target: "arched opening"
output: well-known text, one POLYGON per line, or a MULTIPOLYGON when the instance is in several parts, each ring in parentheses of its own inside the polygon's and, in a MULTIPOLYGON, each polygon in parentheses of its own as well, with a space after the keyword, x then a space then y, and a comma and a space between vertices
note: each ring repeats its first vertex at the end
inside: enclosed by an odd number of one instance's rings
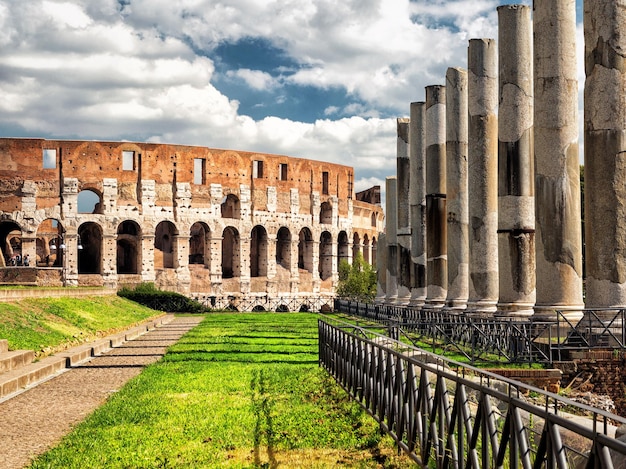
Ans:
POLYGON ((301 229, 299 234, 298 253, 298 268, 306 270, 312 273, 313 271, 313 239, 311 231, 306 227, 301 229))
POLYGON ((376 213, 372 213, 371 218, 371 225, 372 227, 376 227, 377 225, 377 220, 376 213))
POLYGON ((16 223, 12 221, 2 221, 0 224, 0 239, 2 243, 2 258, 3 266, 17 265, 17 256, 19 256, 20 262, 22 253, 21 244, 22 244, 21 237, 22 235, 20 226, 16 223))
POLYGON ((78 230, 77 250, 78 262, 78 274, 100 274, 102 271, 102 228, 96 223, 88 222, 81 225, 78 230))
POLYGON ((326 280, 332 276, 332 259, 333 255, 332 250, 332 236, 328 231, 324 231, 320 237, 320 243, 319 266, 318 270, 321 280, 326 280))
POLYGON ((221 214, 222 218, 241 219, 240 208, 240 202, 237 196, 233 194, 228 194, 223 200, 221 206, 221 214))
POLYGON ((102 202, 100 194, 93 190, 90 189, 86 189, 79 192, 77 197, 78 213, 100 214, 103 213, 102 208, 102 202))
POLYGON ((175 225, 168 221, 162 221, 157 226, 155 231, 154 260, 155 269, 163 269, 174 268, 174 258, 175 254, 174 249, 174 237, 178 234, 175 225))
POLYGON ((118 227, 117 232, 117 274, 139 274, 140 256, 141 228, 135 221, 123 221, 118 227))
POLYGON ((62 267, 63 249, 58 249, 62 244, 63 228, 57 219, 44 219, 37 228, 36 251, 36 265, 39 267, 62 267))
POLYGON ((222 234, 222 277, 225 279, 232 278, 240 276, 240 239, 238 231, 232 227, 226 227, 222 234))
POLYGON ((277 233, 276 254, 276 264, 281 266, 286 269, 290 269, 291 263, 291 234, 288 228, 282 226, 277 233))
POLYGON ((338 262, 344 261, 349 262, 349 249, 348 236, 345 231, 341 231, 338 236, 338 262))
POLYGON ((320 213, 319 222, 322 224, 332 224, 332 205, 328 202, 323 202, 321 205, 320 209, 320 213))
POLYGON ((353 259, 357 257, 357 256, 361 251, 361 246, 360 237, 356 231, 353 235, 352 256, 353 259))
POLYGON ((193 264, 208 265, 210 256, 210 229, 205 223, 197 222, 191 226, 190 232, 189 259, 189 264, 193 264))
POLYGON ((268 254, 267 256, 268 246, 267 233, 264 227, 258 225, 253 228, 251 233, 250 248, 250 277, 260 277, 267 276, 268 254))
POLYGON ((369 238, 367 234, 365 234, 363 240, 363 255, 364 261, 368 263, 369 264, 371 264, 370 260, 370 247, 369 238))

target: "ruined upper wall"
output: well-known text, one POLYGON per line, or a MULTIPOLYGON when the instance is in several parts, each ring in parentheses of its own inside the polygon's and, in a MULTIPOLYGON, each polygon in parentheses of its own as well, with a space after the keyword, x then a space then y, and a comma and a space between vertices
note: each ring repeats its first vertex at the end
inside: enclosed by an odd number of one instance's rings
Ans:
POLYGON ((211 184, 221 184, 224 197, 230 193, 240 196, 240 186, 249 186, 254 210, 290 211, 290 191, 296 187, 299 196, 301 213, 310 213, 313 196, 319 195, 320 203, 336 197, 339 217, 348 217, 349 205, 348 200, 353 198, 353 169, 347 166, 286 156, 191 146, 146 143, 0 138, 0 210, 7 212, 20 210, 20 192, 25 180, 35 181, 38 209, 58 205, 64 179, 77 178, 78 190, 91 189, 102 195, 106 178, 117 180, 118 204, 141 206, 141 180, 154 180, 156 193, 155 202, 157 206, 171 207, 175 198, 176 184, 187 183, 191 189, 192 204, 199 207, 211 202, 211 184), (50 160, 44 165, 45 150, 50 160), (125 167, 124 152, 128 152, 125 167))

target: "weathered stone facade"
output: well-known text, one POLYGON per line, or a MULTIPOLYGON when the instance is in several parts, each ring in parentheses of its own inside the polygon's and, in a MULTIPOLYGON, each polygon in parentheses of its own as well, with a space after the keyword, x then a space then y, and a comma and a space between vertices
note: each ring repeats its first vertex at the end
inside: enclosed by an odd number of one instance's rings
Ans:
POLYGON ((359 251, 370 264, 375 262, 377 241, 385 223, 381 206, 354 199, 352 167, 285 156, 177 145, 123 142, 67 141, 4 138, 0 140, 0 234, 2 241, 3 283, 31 283, 41 285, 100 285, 113 288, 145 282, 155 282, 158 286, 198 297, 210 297, 217 303, 243 297, 264 297, 333 296, 339 262, 342 258, 349 261, 359 251), (29 267, 23 265, 27 255, 29 267))

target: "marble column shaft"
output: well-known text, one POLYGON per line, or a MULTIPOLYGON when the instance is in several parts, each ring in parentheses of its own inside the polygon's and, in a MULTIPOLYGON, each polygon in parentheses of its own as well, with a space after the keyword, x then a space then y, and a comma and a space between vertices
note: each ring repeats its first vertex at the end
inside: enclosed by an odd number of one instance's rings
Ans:
POLYGON ((468 112, 467 71, 457 68, 448 68, 446 75, 446 184, 448 281, 446 306, 455 309, 465 309, 469 293, 469 282, 468 199, 467 159, 468 143, 468 112))
POLYGON ((626 46, 626 0, 597 0, 584 3, 585 65, 584 124, 585 140, 585 249, 586 271, 586 308, 611 307, 626 307, 626 75, 626 62, 623 57, 626 46))
POLYGON ((385 302, 389 304, 395 304, 398 296, 397 271, 397 203, 397 181, 396 177, 386 177, 386 243, 387 247, 386 266, 386 295, 385 302))
POLYGON ((410 252, 411 244, 410 207, 409 201, 410 179, 409 140, 409 118, 397 118, 397 170, 396 174, 397 180, 397 259, 398 263, 397 272, 398 294, 397 304, 408 304, 411 296, 411 256, 410 252))
POLYGON ((414 306, 423 306, 426 299, 426 197, 425 138, 424 134, 425 120, 425 102, 413 102, 410 106, 409 156, 410 162, 410 184, 409 193, 411 228, 411 258, 412 262, 411 283, 412 288, 410 304, 414 306))
POLYGON ((425 136, 426 168, 426 197, 427 247, 427 305, 434 308, 444 306, 447 294, 447 266, 446 179, 446 115, 445 86, 437 85, 426 86, 426 104, 425 115, 426 119, 425 136))
POLYGON ((498 138, 497 133, 498 80, 497 75, 497 51, 495 39, 470 39, 468 51, 468 111, 469 116, 468 151, 468 188, 469 204, 470 288, 467 311, 479 314, 489 314, 495 312, 498 299, 498 261, 497 228, 498 219, 497 206, 497 182, 498 178, 497 157, 498 138))
MULTIPOLYGON (((554 318, 554 309, 571 310, 568 314, 572 320, 581 315, 577 313, 583 305, 582 284, 582 250, 578 110, 578 88, 576 46, 576 0, 552 0, 548 2, 535 2, 533 9, 534 37, 534 75, 535 107, 534 128, 536 224, 536 260, 537 294, 535 310, 536 315, 554 318)), ((601 185, 606 182, 603 174, 601 185)))
POLYGON ((499 60, 498 167, 498 227, 499 291, 498 313, 510 316, 532 316, 535 299, 535 224, 534 199, 534 170, 532 146, 533 106, 532 40, 530 7, 525 5, 504 5, 497 8, 499 23, 499 36, 498 40, 499 60))

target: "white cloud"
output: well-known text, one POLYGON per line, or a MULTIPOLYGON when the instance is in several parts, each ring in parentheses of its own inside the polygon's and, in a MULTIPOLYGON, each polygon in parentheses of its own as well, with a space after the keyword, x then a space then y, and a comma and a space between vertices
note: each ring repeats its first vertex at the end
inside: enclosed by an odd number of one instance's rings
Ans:
POLYGON ((243 69, 239 69, 235 71, 228 71, 226 76, 233 77, 237 77, 245 82, 252 88, 256 90, 269 90, 276 87, 279 82, 268 73, 257 70, 243 69))
MULTIPOLYGON (((345 0, 339 3, 334 0, 133 0, 122 6, 115 0, 18 0, 0 3, 0 134, 6 135, 20 127, 29 133, 71 138, 138 139, 276 153, 336 162, 355 166, 357 191, 373 181, 384 189, 384 176, 395 173, 396 129, 395 118, 381 119, 382 114, 408 115, 411 101, 423 100, 424 86, 443 83, 446 67, 466 65, 467 40, 472 37, 493 37, 496 30, 496 1, 486 0, 345 0), (296 71, 284 69, 278 78, 251 66, 227 72, 227 78, 244 81, 251 90, 284 90, 293 84, 345 90, 351 103, 329 103, 324 118, 310 123, 269 116, 257 121, 240 113, 239 102, 216 89, 215 65, 208 56, 221 43, 259 37, 281 49, 286 57, 303 66, 296 71)), ((283 93, 276 101, 289 102, 283 93)))

